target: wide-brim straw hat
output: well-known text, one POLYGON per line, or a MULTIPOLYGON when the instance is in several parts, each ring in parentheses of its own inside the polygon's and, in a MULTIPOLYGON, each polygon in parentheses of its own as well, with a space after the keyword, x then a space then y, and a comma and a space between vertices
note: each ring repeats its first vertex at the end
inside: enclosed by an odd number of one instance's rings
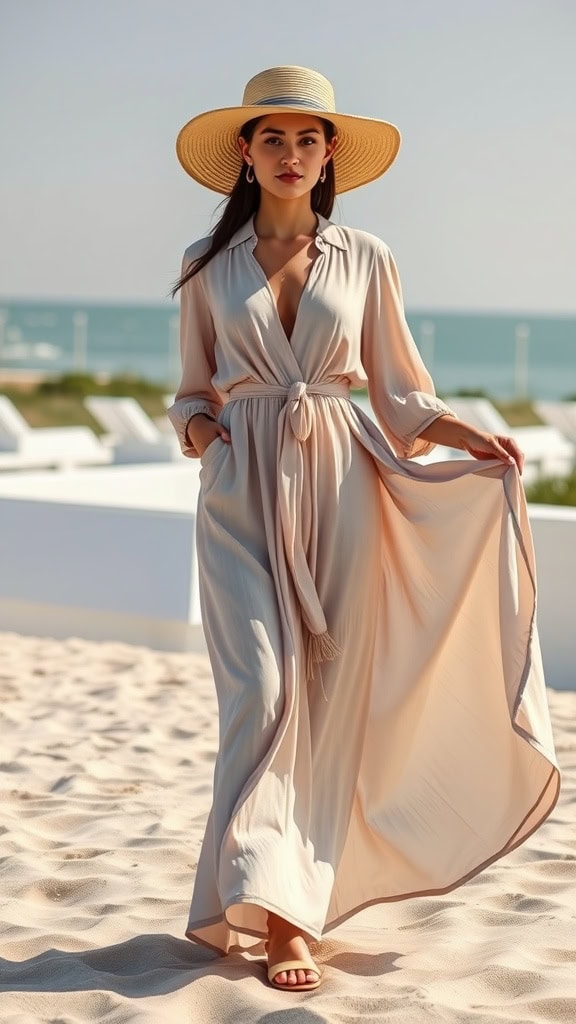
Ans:
POLYGON ((186 123, 179 132, 176 144, 177 156, 184 170, 199 183, 217 192, 230 195, 244 164, 237 143, 240 128, 247 120, 272 113, 308 113, 331 120, 337 130, 338 142, 332 158, 334 164, 336 193, 341 193, 375 180, 389 168, 398 153, 401 137, 397 127, 386 121, 368 117, 340 113, 335 110, 334 90, 329 80, 317 71, 298 66, 279 66, 260 72, 246 84, 241 106, 215 109, 199 114, 186 123))

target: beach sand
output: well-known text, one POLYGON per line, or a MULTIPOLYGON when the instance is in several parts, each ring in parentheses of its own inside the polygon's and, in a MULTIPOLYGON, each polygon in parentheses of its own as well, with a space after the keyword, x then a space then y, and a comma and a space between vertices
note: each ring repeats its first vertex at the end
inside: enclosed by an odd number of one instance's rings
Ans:
POLYGON ((149 1022, 153 1024, 286 1024, 365 1021, 395 1024, 523 1022, 575 1022, 576 1010, 576 693, 548 691, 564 788, 555 811, 526 844, 449 894, 382 904, 359 913, 311 949, 326 971, 323 986, 311 993, 283 993, 266 986, 262 959, 236 953, 223 958, 183 937, 197 859, 211 797, 212 770, 218 742, 216 702, 207 654, 165 653, 125 644, 29 637, 0 633, 1 793, 0 842, 0 1020, 5 1024, 52 1024, 149 1022))

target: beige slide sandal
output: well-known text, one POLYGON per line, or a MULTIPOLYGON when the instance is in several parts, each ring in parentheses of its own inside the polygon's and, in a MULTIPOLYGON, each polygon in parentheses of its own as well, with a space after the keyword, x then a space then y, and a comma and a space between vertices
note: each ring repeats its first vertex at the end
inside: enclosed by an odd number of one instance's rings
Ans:
POLYGON ((311 960, 302 960, 296 959, 275 964, 268 967, 267 971, 269 984, 278 989, 293 991, 309 990, 317 988, 320 984, 322 979, 322 974, 316 964, 311 960), (275 976, 284 971, 295 970, 299 969, 313 971, 320 975, 317 980, 300 984, 279 984, 274 981, 275 976))

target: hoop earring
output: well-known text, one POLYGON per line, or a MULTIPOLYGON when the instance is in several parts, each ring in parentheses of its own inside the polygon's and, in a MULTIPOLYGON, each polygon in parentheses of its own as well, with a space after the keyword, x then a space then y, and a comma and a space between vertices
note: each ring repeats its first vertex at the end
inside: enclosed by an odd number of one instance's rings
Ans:
POLYGON ((249 164, 246 173, 246 180, 249 184, 254 182, 254 176, 253 167, 249 164), (252 172, 252 174, 250 177, 250 172, 252 172))
POLYGON ((322 169, 322 172, 319 180, 323 183, 326 179, 326 166, 324 165, 322 169))

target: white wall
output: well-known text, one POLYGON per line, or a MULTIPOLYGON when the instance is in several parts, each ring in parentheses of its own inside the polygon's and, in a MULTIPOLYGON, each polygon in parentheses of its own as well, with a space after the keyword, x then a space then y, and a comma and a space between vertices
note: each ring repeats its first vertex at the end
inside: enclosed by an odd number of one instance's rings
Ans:
POLYGON ((536 556, 538 591, 538 624, 548 685, 558 689, 576 689, 576 508, 538 505, 530 505, 529 511, 536 556))
POLYGON ((199 466, 190 460, 183 466, 111 467, 63 472, 0 474, 0 629, 32 634, 117 639, 170 650, 197 649, 201 632, 194 536, 199 466))
POLYGON ((46 501, 55 500, 60 502, 179 511, 194 513, 199 489, 199 460, 186 458, 180 463, 160 463, 68 469, 56 472, 43 470, 0 473, 0 497, 17 498, 46 501))
MULTIPOLYGON (((194 537, 199 461, 189 459, 183 464, 96 468, 76 471, 0 474, 0 630, 62 637, 75 634, 93 639, 118 639, 168 650, 197 650, 202 643, 194 537)), ((557 688, 576 689, 576 617, 574 613, 576 581, 576 509, 533 505, 530 510, 538 570, 538 621, 548 685, 557 688)))

